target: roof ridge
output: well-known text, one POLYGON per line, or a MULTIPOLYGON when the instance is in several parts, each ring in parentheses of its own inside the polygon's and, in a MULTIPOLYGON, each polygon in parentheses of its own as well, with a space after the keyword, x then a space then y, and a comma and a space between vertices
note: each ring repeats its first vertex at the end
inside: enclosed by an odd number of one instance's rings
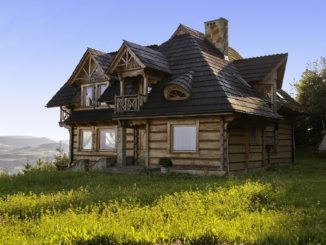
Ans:
POLYGON ((158 53, 162 55, 164 54, 162 53, 157 49, 155 49, 147 46, 153 46, 155 45, 151 45, 145 46, 137 43, 131 42, 127 40, 124 40, 122 41, 128 45, 128 43, 132 45, 141 46, 139 47, 145 48, 158 53))
POLYGON ((269 55, 256 56, 247 58, 243 58, 238 60, 234 60, 233 62, 239 62, 245 60, 251 60, 263 58, 275 56, 280 56, 285 55, 283 56, 288 56, 288 53, 278 53, 269 55))
POLYGON ((87 50, 93 52, 91 51, 96 52, 103 54, 108 54, 106 52, 99 50, 93 48, 87 47, 87 50))

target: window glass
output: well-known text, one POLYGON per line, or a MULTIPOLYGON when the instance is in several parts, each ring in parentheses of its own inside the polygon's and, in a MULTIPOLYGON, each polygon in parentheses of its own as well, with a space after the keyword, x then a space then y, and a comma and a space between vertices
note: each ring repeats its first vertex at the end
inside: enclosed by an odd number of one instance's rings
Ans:
POLYGON ((87 107, 93 106, 93 86, 86 86, 88 87, 84 87, 84 105, 87 107))
MULTIPOLYGON (((98 97, 97 95, 98 99, 97 97, 98 100, 107 88, 108 87, 107 84, 102 84, 98 86, 98 97)), ((98 104, 102 105, 104 105, 107 103, 104 102, 102 102, 98 104)))
POLYGON ((115 145, 116 140, 115 135, 115 130, 113 129, 100 129, 99 133, 100 143, 100 150, 114 150, 116 146, 115 145))
POLYGON ((196 126, 194 125, 177 125, 173 126, 173 151, 196 151, 196 126))
POLYGON ((81 145, 83 150, 91 150, 92 148, 92 131, 90 130, 82 130, 82 143, 81 145))

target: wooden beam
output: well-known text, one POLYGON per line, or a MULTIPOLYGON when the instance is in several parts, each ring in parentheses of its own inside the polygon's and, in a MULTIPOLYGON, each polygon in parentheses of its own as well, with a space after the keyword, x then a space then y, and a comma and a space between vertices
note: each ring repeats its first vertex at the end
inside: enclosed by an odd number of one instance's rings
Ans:
POLYGON ((144 98, 144 102, 147 102, 148 94, 148 79, 146 75, 147 74, 144 74, 143 79, 143 92, 142 92, 145 97, 144 98))
POLYGON ((145 136, 145 167, 147 168, 149 165, 149 138, 150 126, 148 121, 146 121, 145 136))

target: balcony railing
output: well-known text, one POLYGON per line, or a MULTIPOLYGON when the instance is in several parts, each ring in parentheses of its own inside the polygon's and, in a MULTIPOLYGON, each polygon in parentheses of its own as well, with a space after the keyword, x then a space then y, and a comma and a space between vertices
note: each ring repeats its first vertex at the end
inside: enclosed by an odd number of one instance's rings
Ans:
POLYGON ((115 99, 115 113, 118 114, 129 112, 132 112, 139 111, 140 107, 144 102, 145 95, 138 94, 136 95, 132 95, 116 96, 115 99))

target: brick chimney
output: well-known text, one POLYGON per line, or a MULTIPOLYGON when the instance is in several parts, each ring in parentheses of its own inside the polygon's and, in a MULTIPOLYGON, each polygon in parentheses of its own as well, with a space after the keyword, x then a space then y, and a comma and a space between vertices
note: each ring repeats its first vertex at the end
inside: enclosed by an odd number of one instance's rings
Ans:
POLYGON ((218 18, 220 19, 204 22, 205 26, 205 36, 208 41, 214 45, 217 49, 221 51, 225 58, 227 59, 228 53, 228 22, 229 21, 224 18, 218 18))

